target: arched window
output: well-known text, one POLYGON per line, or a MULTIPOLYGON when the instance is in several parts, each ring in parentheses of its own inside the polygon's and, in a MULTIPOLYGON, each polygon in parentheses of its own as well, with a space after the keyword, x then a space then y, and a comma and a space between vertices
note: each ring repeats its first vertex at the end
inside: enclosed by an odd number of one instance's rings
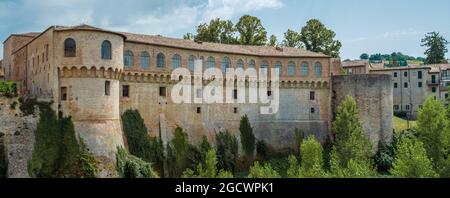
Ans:
POLYGON ((67 57, 75 57, 76 55, 76 44, 75 40, 71 38, 67 38, 64 42, 64 56, 67 57))
POLYGON ((321 77, 322 75, 322 64, 320 62, 316 62, 315 67, 315 76, 317 77, 321 77))
POLYGON ((165 66, 165 57, 163 53, 158 53, 157 58, 157 67, 160 68, 164 68, 165 66))
POLYGON ((172 58, 172 68, 175 69, 181 67, 181 56, 177 54, 175 54, 172 58))
POLYGON ((110 41, 106 40, 104 41, 103 42, 101 47, 102 59, 112 59, 111 53, 111 49, 112 49, 110 41))
POLYGON ((249 64, 249 68, 253 68, 256 69, 256 64, 254 60, 252 60, 254 59, 250 60, 249 64))
POLYGON ((282 72, 282 63, 279 61, 277 61, 274 66, 277 70, 278 68, 278 74, 281 74, 282 72))
POLYGON ((244 66, 244 61, 242 59, 238 59, 237 64, 237 68, 242 68, 243 70, 244 66))
POLYGON ((134 57, 133 53, 129 50, 127 50, 126 52, 125 50, 124 57, 124 65, 130 67, 132 67, 134 64, 134 57))
POLYGON ((215 59, 213 57, 209 57, 207 60, 207 68, 215 68, 215 59))
POLYGON ((291 62, 288 63, 288 75, 290 76, 294 76, 295 74, 295 67, 296 67, 295 63, 291 61, 291 62))
POLYGON ((268 68, 269 70, 269 65, 267 61, 262 61, 260 67, 261 70, 263 74, 267 74, 268 68))
POLYGON ((222 60, 221 64, 222 72, 226 72, 226 69, 231 67, 231 63, 229 58, 228 57, 224 57, 222 60))
POLYGON ((303 62, 301 66, 301 74, 304 78, 305 77, 309 75, 309 66, 307 62, 303 62))
POLYGON ((142 53, 141 51, 140 62, 141 68, 145 68, 144 69, 149 67, 150 61, 150 56, 148 52, 144 51, 142 53))
POLYGON ((188 67, 190 71, 194 71, 195 67, 195 63, 196 57, 192 55, 190 55, 188 61, 188 67))

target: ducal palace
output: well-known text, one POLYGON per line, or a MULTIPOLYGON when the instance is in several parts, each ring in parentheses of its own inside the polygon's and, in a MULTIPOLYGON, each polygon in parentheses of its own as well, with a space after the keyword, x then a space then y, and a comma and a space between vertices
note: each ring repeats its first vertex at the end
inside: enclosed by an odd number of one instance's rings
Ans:
MULTIPOLYGON (((288 149, 295 146, 294 129, 299 129, 308 135, 314 135, 321 141, 332 138, 331 125, 336 107, 347 95, 353 96, 357 102, 365 134, 376 144, 380 141, 390 141, 392 134, 393 98, 392 75, 383 74, 339 75, 340 60, 302 49, 282 47, 229 45, 170 38, 157 35, 146 35, 113 31, 85 25, 77 26, 52 26, 41 32, 35 33, 12 34, 3 42, 4 52, 1 64, 5 80, 18 82, 20 96, 33 97, 45 101, 52 101, 52 108, 66 116, 71 116, 77 133, 97 156, 114 157, 117 146, 125 146, 122 131, 121 114, 128 109, 137 109, 141 114, 151 136, 160 136, 164 142, 169 141, 175 128, 179 125, 187 132, 191 141, 198 142, 205 136, 213 143, 215 134, 222 130, 227 130, 235 134, 239 138, 239 121, 243 115, 247 115, 253 127, 257 139, 265 141, 276 149, 288 149), (223 70, 227 68, 280 68, 279 82, 267 82, 279 84, 279 109, 277 113, 265 115, 259 112, 261 104, 234 103, 212 104, 178 104, 173 102, 170 96, 172 87, 179 81, 171 79, 171 71, 182 66, 193 71, 195 60, 201 60, 206 68, 215 67, 223 70)), ((208 83, 200 77, 192 77, 192 81, 197 80, 208 83)), ((271 91, 267 91, 267 95, 271 97, 271 91)))

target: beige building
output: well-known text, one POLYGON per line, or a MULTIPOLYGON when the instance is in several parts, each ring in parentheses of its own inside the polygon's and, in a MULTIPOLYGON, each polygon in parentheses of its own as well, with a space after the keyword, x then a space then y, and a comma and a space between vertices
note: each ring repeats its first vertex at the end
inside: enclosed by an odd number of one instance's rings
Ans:
MULTIPOLYGON (((323 141, 328 137, 332 138, 330 131, 333 115, 331 106, 338 103, 347 93, 346 91, 332 91, 332 75, 338 73, 340 61, 322 54, 294 48, 280 48, 261 46, 251 46, 229 45, 169 38, 165 37, 118 32, 101 29, 86 25, 74 26, 76 27, 52 26, 40 33, 14 34, 4 41, 4 55, 5 79, 18 82, 21 94, 36 97, 43 100, 52 100, 54 109, 72 117, 76 131, 82 137, 93 152, 98 155, 113 158, 116 147, 124 145, 120 115, 128 109, 139 109, 152 136, 160 136, 166 142, 171 139, 175 127, 180 126, 185 129, 192 141, 198 143, 204 135, 212 142, 216 133, 226 129, 238 136, 240 116, 248 115, 258 140, 264 140, 276 149, 292 149, 296 144, 293 131, 297 128, 323 141), (172 69, 183 67, 192 70, 195 60, 201 60, 205 68, 214 67, 222 69, 229 68, 280 68, 280 81, 268 81, 278 84, 280 99, 279 110, 276 114, 264 115, 260 113, 260 107, 265 105, 260 103, 252 104, 225 103, 221 104, 176 104, 171 99, 171 90, 179 80, 171 80, 172 69)), ((382 78, 371 78, 371 85, 367 90, 374 90, 357 101, 362 104, 371 98, 370 93, 377 99, 369 106, 361 106, 361 112, 371 108, 370 120, 379 120, 371 123, 370 127, 365 127, 373 142, 391 139, 385 133, 392 130, 391 124, 373 124, 392 115, 392 90, 383 86, 371 86, 386 81, 386 75, 382 78)), ((243 82, 246 88, 259 85, 250 79, 243 82)), ((193 76, 191 82, 199 81, 204 84, 209 83, 200 76, 193 76)), ((240 83, 230 79, 223 79, 224 83, 240 83)), ((267 91, 268 97, 272 97, 273 92, 267 91)), ((199 90, 195 90, 190 94, 197 95, 199 90)), ((351 86, 355 83, 351 81, 347 86, 351 86)), ((337 84, 346 87, 347 83, 337 84)), ((358 85, 363 88, 369 85, 358 85)))

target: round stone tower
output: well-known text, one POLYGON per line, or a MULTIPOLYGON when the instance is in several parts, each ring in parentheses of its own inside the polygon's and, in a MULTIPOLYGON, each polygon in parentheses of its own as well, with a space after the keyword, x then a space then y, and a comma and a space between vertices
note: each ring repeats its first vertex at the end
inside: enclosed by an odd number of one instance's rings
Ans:
POLYGON ((123 68, 123 58, 124 36, 118 33, 106 31, 95 28, 89 27, 57 28, 56 26, 54 39, 55 45, 55 64, 58 68, 58 87, 55 100, 58 104, 58 110, 65 116, 71 116, 73 121, 76 133, 86 144, 92 153, 102 160, 113 161, 115 160, 116 147, 124 145, 119 108, 119 81, 123 68))

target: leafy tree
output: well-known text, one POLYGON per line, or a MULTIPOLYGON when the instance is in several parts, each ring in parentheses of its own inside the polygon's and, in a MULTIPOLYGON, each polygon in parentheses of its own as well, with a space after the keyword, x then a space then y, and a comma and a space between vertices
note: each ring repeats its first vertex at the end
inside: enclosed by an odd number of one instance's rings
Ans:
POLYGON ((334 39, 336 35, 332 30, 327 29, 323 23, 316 19, 310 19, 307 23, 301 30, 300 35, 300 41, 305 45, 306 49, 315 52, 319 52, 334 57, 339 57, 340 49, 342 45, 340 41, 334 39))
POLYGON ((278 45, 277 37, 275 35, 271 35, 269 39, 269 41, 267 45, 271 47, 277 47, 278 45))
POLYGON ((300 149, 300 147, 304 139, 304 132, 297 128, 295 128, 294 131, 294 133, 297 145, 297 148, 300 149))
POLYGON ((363 53, 362 55, 361 53, 360 59, 363 60, 368 60, 369 59, 369 55, 367 53, 363 53))
POLYGON ((281 178, 281 177, 278 172, 277 172, 272 168, 270 164, 268 164, 260 165, 259 162, 255 162, 253 166, 251 167, 250 168, 248 178, 281 178))
POLYGON ((427 49, 424 54, 427 56, 426 59, 426 63, 429 64, 433 64, 446 63, 445 55, 448 51, 447 46, 449 43, 446 39, 437 32, 430 32, 425 35, 425 37, 420 41, 422 42, 421 46, 426 47, 427 47, 427 49))
POLYGON ((217 18, 210 21, 209 24, 205 23, 201 24, 197 27, 197 33, 195 36, 189 33, 184 36, 185 39, 189 38, 190 39, 194 38, 195 41, 209 42, 218 43, 229 44, 233 44, 237 43, 237 41, 234 35, 235 33, 235 28, 233 27, 233 23, 229 20, 221 20, 217 18))
POLYGON ((256 144, 256 150, 258 157, 263 158, 261 159, 266 159, 268 156, 268 146, 265 141, 261 140, 258 140, 256 144))
POLYGON ((183 39, 188 40, 194 40, 195 38, 195 36, 191 33, 185 33, 187 34, 183 35, 183 39))
POLYGON ((424 147, 423 143, 413 136, 409 136, 408 138, 403 138, 400 142, 398 146, 398 151, 397 158, 390 172, 393 177, 400 178, 425 178, 436 177, 438 176, 436 172, 434 172, 431 161, 427 156, 424 147))
POLYGON ((332 129, 335 135, 335 144, 331 156, 331 170, 335 177, 368 177, 376 174, 373 168, 373 162, 371 158, 372 154, 372 147, 370 142, 364 135, 362 129, 362 125, 358 117, 358 112, 355 101, 351 96, 347 96, 337 108, 335 120, 332 125, 332 129))
POLYGON ((447 111, 442 101, 434 99, 433 97, 429 97, 425 102, 422 107, 419 111, 418 115, 417 126, 418 137, 421 142, 423 142, 425 150, 427 151, 428 157, 433 161, 433 167, 438 170, 444 168, 445 160, 447 157, 450 147, 450 136, 449 121, 447 117, 447 111))
POLYGON ((301 48, 302 46, 302 44, 300 38, 300 34, 297 32, 290 29, 288 29, 287 32, 284 33, 284 40, 282 41, 283 45, 283 46, 297 48, 301 48))
POLYGON ((265 45, 267 40, 267 33, 260 20, 260 19, 254 16, 247 15, 243 15, 239 20, 235 27, 237 31, 240 34, 239 39, 239 43, 243 45, 265 45))
POLYGON ((236 167, 236 162, 238 158, 238 142, 236 137, 232 135, 229 131, 223 131, 216 134, 216 144, 217 154, 219 162, 219 168, 233 172, 235 171, 236 167))
POLYGON ((241 144, 245 154, 246 154, 247 157, 252 158, 254 154, 255 148, 255 137, 254 135, 252 126, 251 126, 248 118, 247 115, 245 115, 241 118, 240 123, 240 128, 239 126, 241 140, 241 144))
POLYGON ((300 172, 300 166, 299 166, 297 158, 293 155, 290 155, 288 158, 289 164, 289 168, 287 170, 287 177, 290 178, 299 178, 300 172))
POLYGON ((223 170, 217 171, 217 166, 218 162, 216 153, 214 149, 210 149, 206 154, 205 159, 205 168, 203 168, 203 164, 199 163, 197 167, 197 171, 198 175, 196 175, 192 169, 188 169, 184 172, 182 177, 185 178, 232 178, 233 176, 231 172, 228 172, 223 170))
POLYGON ((299 173, 299 177, 304 178, 318 178, 325 177, 326 175, 325 171, 323 169, 323 157, 322 155, 323 149, 321 145, 314 137, 315 136, 309 136, 301 145, 301 150, 300 148, 302 158, 299 173))
POLYGON ((152 169, 152 167, 150 163, 146 162, 139 158, 128 153, 128 151, 122 148, 118 148, 117 151, 118 149, 116 156, 117 160, 117 168, 119 176, 123 178, 157 178, 159 177, 156 172, 152 169))
POLYGON ((182 127, 177 127, 174 132, 174 137, 167 146, 168 163, 170 167, 170 173, 169 173, 171 177, 178 177, 182 175, 182 171, 195 165, 192 159, 194 154, 192 148, 194 146, 190 144, 189 139, 187 133, 183 131, 182 127))
POLYGON ((379 172, 387 173, 388 171, 392 166, 396 158, 396 152, 395 145, 392 143, 388 143, 380 141, 378 145, 378 150, 374 157, 374 161, 376 165, 379 172))

